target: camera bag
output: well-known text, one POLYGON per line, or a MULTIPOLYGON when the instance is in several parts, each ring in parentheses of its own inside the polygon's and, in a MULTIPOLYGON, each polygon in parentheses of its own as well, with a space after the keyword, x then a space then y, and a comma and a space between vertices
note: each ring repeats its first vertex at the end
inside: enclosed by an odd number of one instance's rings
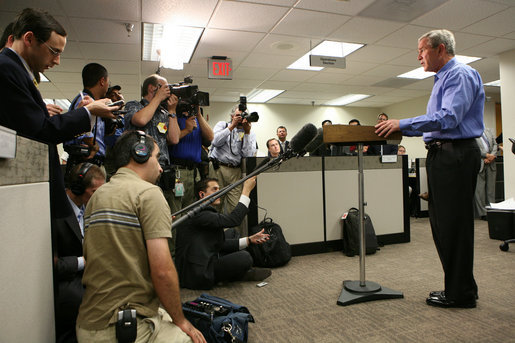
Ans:
POLYGON ((248 322, 255 322, 253 317, 247 308, 243 306, 235 304, 222 298, 212 296, 206 293, 202 293, 199 297, 192 301, 185 302, 182 307, 185 316, 204 336, 208 343, 226 343, 230 342, 239 343, 247 342, 248 336, 248 322))
POLYGON ((254 266, 261 267, 278 267, 287 264, 291 258, 291 248, 284 236, 281 227, 270 218, 266 218, 255 226, 249 229, 249 236, 261 231, 263 228, 265 234, 269 234, 270 236, 269 240, 261 244, 252 244, 247 248, 252 257, 254 262, 254 266))
MULTIPOLYGON (((350 208, 347 213, 343 217, 343 251, 347 256, 351 257, 355 255, 359 255, 360 238, 359 221, 360 221, 359 214, 359 210, 355 208, 350 208)), ((364 222, 366 254, 373 254, 378 250, 378 244, 375 232, 371 219, 368 214, 364 213, 364 222)))

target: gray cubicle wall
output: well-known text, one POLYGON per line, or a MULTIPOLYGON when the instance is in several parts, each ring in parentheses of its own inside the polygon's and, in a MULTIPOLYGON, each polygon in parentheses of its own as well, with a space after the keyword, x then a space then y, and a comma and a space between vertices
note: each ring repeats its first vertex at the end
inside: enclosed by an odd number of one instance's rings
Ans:
MULTIPOLYGON (((350 156, 340 157, 312 157, 294 158, 284 162, 280 167, 265 172, 259 175, 256 190, 252 195, 254 201, 251 205, 249 213, 249 226, 255 225, 264 218, 265 211, 252 204, 257 201, 259 207, 265 208, 268 216, 281 225, 287 240, 293 247, 294 254, 314 253, 341 247, 342 231, 341 215, 352 207, 358 207, 358 181, 357 158, 350 156)), ((371 216, 379 241, 386 244, 405 242, 409 242, 409 226, 407 157, 400 158, 394 163, 380 163, 380 156, 364 156, 365 202, 368 204, 364 210, 371 216)), ((260 163, 263 159, 247 159, 248 172, 255 165, 260 163)))
POLYGON ((0 333, 0 342, 55 342, 53 288, 53 278, 49 194, 48 149, 46 145, 20 137, 16 137, 16 158, 0 159, 0 274, 2 278, 0 285, 0 322, 2 326, 0 333))

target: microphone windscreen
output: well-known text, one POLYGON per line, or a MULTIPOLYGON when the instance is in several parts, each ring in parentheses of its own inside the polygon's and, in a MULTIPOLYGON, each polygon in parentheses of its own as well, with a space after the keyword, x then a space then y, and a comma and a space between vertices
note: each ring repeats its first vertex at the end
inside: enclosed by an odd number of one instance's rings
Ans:
POLYGON ((290 147, 295 153, 299 153, 304 150, 305 146, 317 135, 317 128, 313 124, 309 123, 301 128, 298 132, 290 141, 290 147))
POLYGON ((305 146, 304 151, 309 152, 310 154, 317 150, 318 148, 324 144, 323 137, 323 128, 318 128, 316 136, 305 146))

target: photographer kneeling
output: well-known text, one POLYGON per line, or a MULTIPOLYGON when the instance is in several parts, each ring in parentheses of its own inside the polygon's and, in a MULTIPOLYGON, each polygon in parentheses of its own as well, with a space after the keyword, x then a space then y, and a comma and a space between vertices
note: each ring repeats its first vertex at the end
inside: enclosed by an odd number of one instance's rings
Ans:
MULTIPOLYGON (((226 215, 218 213, 214 207, 209 206, 196 215, 177 226, 176 253, 175 259, 181 287, 193 289, 211 289, 216 283, 221 282, 241 280, 246 281, 261 281, 271 275, 271 270, 264 268, 252 268, 253 262, 251 255, 244 249, 251 244, 262 244, 270 238, 263 230, 249 237, 237 238, 236 230, 230 229, 224 232, 224 228, 231 228, 239 225, 247 213, 250 200, 249 195, 256 184, 256 177, 252 177, 243 183, 243 190, 238 204, 230 214, 226 215)), ((217 179, 208 178, 198 182, 195 186, 196 196, 201 199, 220 190, 217 179)), ((213 202, 214 206, 220 204, 220 197, 213 202)))

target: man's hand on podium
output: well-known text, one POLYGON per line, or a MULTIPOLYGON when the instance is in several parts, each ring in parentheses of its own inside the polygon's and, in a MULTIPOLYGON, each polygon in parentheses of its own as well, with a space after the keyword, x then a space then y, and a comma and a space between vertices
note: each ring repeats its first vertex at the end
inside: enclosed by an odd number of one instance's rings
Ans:
POLYGON ((382 121, 375 125, 376 130, 375 132, 378 136, 382 136, 387 137, 392 133, 398 131, 400 131, 400 127, 399 120, 395 119, 389 119, 391 120, 382 121))

